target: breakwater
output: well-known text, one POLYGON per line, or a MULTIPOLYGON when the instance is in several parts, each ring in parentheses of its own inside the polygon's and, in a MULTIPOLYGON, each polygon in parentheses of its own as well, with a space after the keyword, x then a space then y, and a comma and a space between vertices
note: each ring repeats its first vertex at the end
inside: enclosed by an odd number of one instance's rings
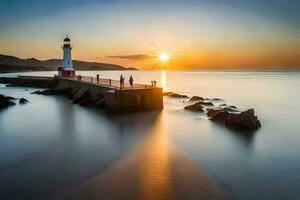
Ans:
POLYGON ((68 96, 74 103, 78 103, 82 105, 89 106, 103 107, 106 111, 117 113, 135 112, 142 111, 159 110, 163 109, 163 97, 162 88, 155 87, 148 85, 136 84, 132 86, 127 85, 122 89, 118 87, 118 81, 112 80, 100 81, 96 81, 91 78, 80 79, 82 80, 56 77, 17 76, 19 77, 0 77, 0 83, 7 84, 10 86, 43 88, 50 90, 46 94, 56 94, 68 96))

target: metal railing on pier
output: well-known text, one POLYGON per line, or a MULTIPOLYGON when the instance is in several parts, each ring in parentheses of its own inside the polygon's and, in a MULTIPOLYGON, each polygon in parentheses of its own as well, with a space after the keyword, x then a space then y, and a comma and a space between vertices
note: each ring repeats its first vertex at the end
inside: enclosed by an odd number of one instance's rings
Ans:
POLYGON ((82 76, 80 75, 73 78, 65 78, 68 79, 75 80, 93 84, 112 88, 113 89, 125 89, 123 90, 138 89, 155 88, 155 86, 154 85, 142 84, 136 84, 130 85, 130 83, 128 82, 124 82, 124 84, 121 88, 120 80, 107 79, 101 78, 97 79, 97 77, 82 76))

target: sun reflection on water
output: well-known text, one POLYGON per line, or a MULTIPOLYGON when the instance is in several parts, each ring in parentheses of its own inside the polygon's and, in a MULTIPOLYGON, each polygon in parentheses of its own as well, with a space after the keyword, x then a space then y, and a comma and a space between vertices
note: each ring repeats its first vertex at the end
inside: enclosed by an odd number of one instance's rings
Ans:
POLYGON ((167 75, 167 74, 166 70, 162 70, 161 73, 160 77, 161 75, 161 86, 162 86, 164 91, 168 91, 167 75))
POLYGON ((170 146, 168 136, 168 132, 167 127, 162 117, 157 121, 155 126, 152 130, 145 142, 141 147, 140 152, 142 152, 142 159, 139 165, 140 175, 139 173, 140 186, 140 190, 142 199, 174 199, 174 194, 172 190, 170 164, 171 166, 170 151, 170 146))

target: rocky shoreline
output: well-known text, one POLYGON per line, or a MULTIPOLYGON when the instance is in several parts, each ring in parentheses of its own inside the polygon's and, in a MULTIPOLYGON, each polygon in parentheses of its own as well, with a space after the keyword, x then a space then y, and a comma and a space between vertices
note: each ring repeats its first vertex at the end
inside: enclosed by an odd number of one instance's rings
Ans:
POLYGON ((184 109, 194 112, 201 113, 206 113, 210 120, 220 123, 231 129, 248 131, 253 132, 257 130, 261 127, 261 123, 255 113, 254 109, 248 109, 244 111, 239 110, 236 106, 224 104, 225 103, 219 104, 217 107, 212 101, 216 102, 224 100, 220 98, 207 98, 196 96, 191 97, 191 98, 186 95, 179 94, 170 92, 168 92, 163 95, 172 98, 183 99, 187 102, 196 102, 196 103, 185 106, 184 109))
MULTIPOLYGON (((8 107, 16 105, 16 103, 14 101, 18 98, 10 97, 12 96, 7 96, 0 94, 0 112, 3 109, 8 108, 8 107)), ((28 100, 24 98, 20 98, 19 100, 19 104, 25 104, 29 102, 28 100)))
POLYGON ((91 94, 89 90, 85 88, 73 87, 74 88, 68 87, 60 87, 51 89, 43 90, 39 90, 31 93, 31 94, 46 95, 48 96, 53 95, 58 95, 66 97, 71 100, 72 100, 72 103, 82 105, 80 106, 93 107, 100 108, 104 108, 105 102, 105 100, 104 95, 99 94, 95 96, 91 94))

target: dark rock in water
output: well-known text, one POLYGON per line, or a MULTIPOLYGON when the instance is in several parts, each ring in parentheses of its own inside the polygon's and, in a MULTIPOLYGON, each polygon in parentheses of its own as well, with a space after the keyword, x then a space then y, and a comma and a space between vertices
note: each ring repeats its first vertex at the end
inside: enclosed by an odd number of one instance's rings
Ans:
POLYGON ((227 104, 221 104, 218 106, 223 107, 227 106, 227 104))
POLYGON ((8 100, 12 100, 16 99, 16 98, 9 96, 4 97, 8 99, 8 100))
POLYGON ((49 89, 41 91, 36 91, 29 94, 47 95, 55 95, 56 93, 56 91, 54 90, 49 89))
POLYGON ((22 97, 19 101, 19 104, 24 104, 29 102, 27 99, 23 98, 22 97))
POLYGON ((94 102, 91 98, 88 97, 83 99, 79 102, 79 105, 84 106, 91 106, 95 103, 94 102))
POLYGON ((169 95, 169 97, 176 98, 188 98, 188 96, 186 95, 176 94, 178 93, 171 93, 173 94, 169 95))
POLYGON ((261 127, 261 123, 260 122, 255 114, 254 109, 249 109, 249 110, 242 112, 239 114, 231 114, 229 119, 226 121, 225 125, 232 128, 246 130, 250 131, 254 131, 261 127))
POLYGON ((222 109, 209 109, 211 108, 207 109, 207 115, 208 117, 212 117, 217 114, 217 113, 222 111, 222 109))
POLYGON ((36 94, 41 95, 42 93, 43 92, 39 90, 37 91, 29 93, 32 94, 36 94))
POLYGON ((221 104, 218 106, 220 107, 214 110, 221 110, 231 112, 236 112, 234 113, 239 112, 241 111, 235 106, 228 106, 225 104, 221 104))
POLYGON ((208 117, 212 117, 218 113, 219 112, 226 111, 230 113, 240 113, 240 112, 239 110, 228 107, 223 107, 223 108, 221 107, 217 107, 219 108, 215 108, 211 109, 210 107, 207 111, 208 111, 207 114, 208 117))
POLYGON ((257 117, 254 113, 254 109, 250 109, 246 111, 236 114, 238 113, 231 113, 223 109, 218 110, 210 109, 209 109, 207 113, 211 120, 221 122, 225 124, 226 126, 231 128, 243 130, 254 131, 261 127, 261 124, 257 117))
POLYGON ((105 101, 104 97, 99 99, 98 99, 95 104, 95 105, 97 108, 101 108, 104 107, 105 103, 105 101))
POLYGON ((241 112, 237 109, 230 107, 221 108, 223 109, 221 110, 225 111, 237 113, 238 112, 239 113, 241 112))
POLYGON ((195 112, 204 112, 204 107, 201 105, 197 103, 196 104, 185 106, 187 107, 184 107, 185 110, 189 110, 195 112))
POLYGON ((163 96, 169 96, 173 94, 173 92, 165 92, 164 91, 163 96))
POLYGON ((211 117, 211 120, 217 121, 219 122, 226 123, 230 117, 230 113, 226 111, 220 111, 218 112, 214 115, 211 117))
POLYGON ((211 102, 207 101, 201 101, 203 102, 198 102, 198 104, 206 106, 213 106, 215 105, 211 102))
POLYGON ((10 106, 16 105, 15 103, 10 100, 14 99, 15 99, 15 98, 7 96, 1 95, 0 93, 0 109, 6 108, 10 106))
POLYGON ((224 99, 220 98, 212 98, 212 100, 217 101, 222 101, 224 99))
POLYGON ((201 101, 205 99, 202 97, 196 96, 194 96, 190 98, 189 101, 201 101))
POLYGON ((78 92, 74 94, 73 99, 73 103, 78 104, 78 103, 82 105, 84 105, 88 104, 89 98, 90 94, 88 90, 82 90, 78 91, 78 92))
POLYGON ((30 94, 54 95, 61 95, 67 97, 72 100, 73 104, 78 104, 82 106, 89 106, 89 107, 93 106, 99 108, 100 108, 104 107, 105 103, 104 95, 101 94, 93 96, 87 88, 73 87, 60 87, 58 88, 50 89, 42 91, 36 91, 30 94))

